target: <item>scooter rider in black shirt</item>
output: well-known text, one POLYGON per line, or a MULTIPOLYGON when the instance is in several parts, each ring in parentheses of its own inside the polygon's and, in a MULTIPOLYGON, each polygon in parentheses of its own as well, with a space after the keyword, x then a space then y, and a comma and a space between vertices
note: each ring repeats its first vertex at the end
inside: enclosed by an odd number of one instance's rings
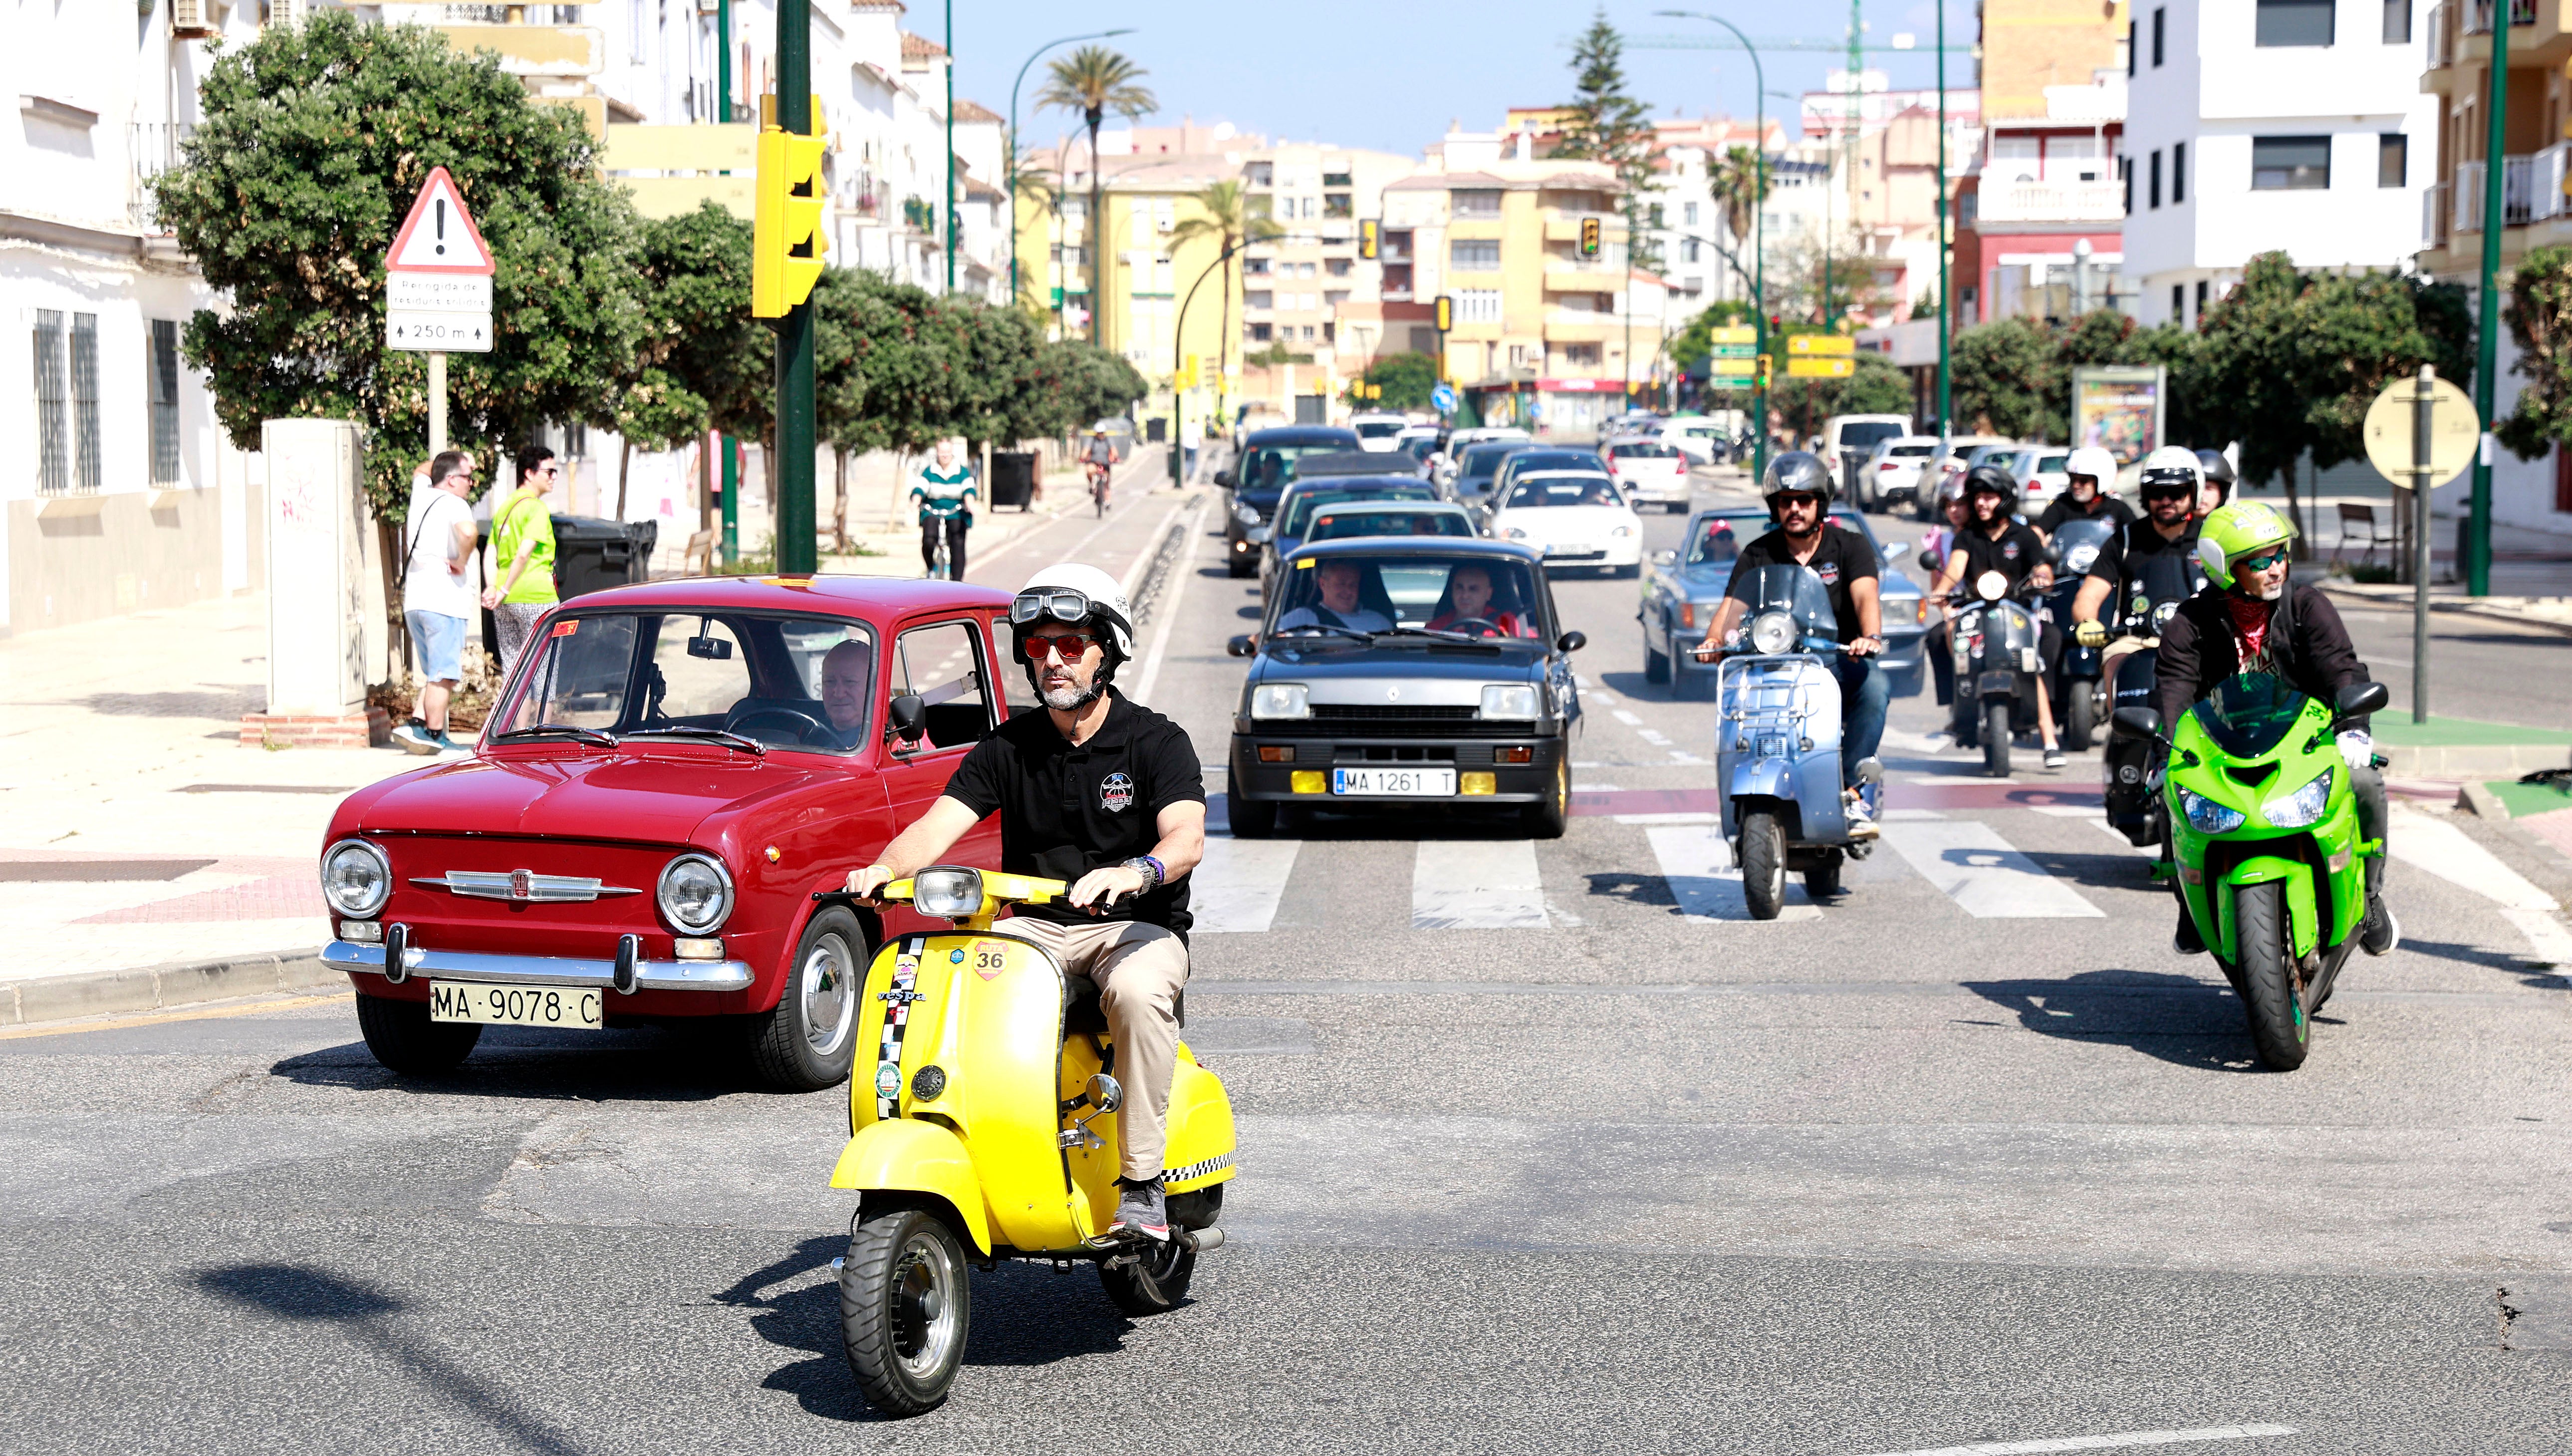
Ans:
MULTIPOLYGON (((2012 517, 2018 494, 2016 482, 2005 469, 1988 463, 1969 470, 1965 483, 1969 516, 1945 564, 1931 585, 1930 598, 1940 601, 1951 634, 1957 610, 1950 594, 1959 584, 1979 579, 1985 572, 1998 571, 2008 582, 2004 595, 2014 595, 2027 584, 2042 592, 2051 587, 2054 573, 2043 541, 2032 528, 2012 517)), ((2050 622, 2040 625, 2040 651, 2045 670, 2036 673, 2038 719, 2046 769, 2061 769, 2066 761, 2059 744, 2046 681, 2061 649, 2060 631, 2050 622)))
POLYGON ((2073 449, 2067 462, 2067 486, 2032 523, 2039 534, 2051 543, 2062 525, 2073 520, 2104 519, 2120 525, 2136 519, 2133 510, 2107 490, 2118 474, 2115 458, 2107 449, 2094 445, 2073 449))

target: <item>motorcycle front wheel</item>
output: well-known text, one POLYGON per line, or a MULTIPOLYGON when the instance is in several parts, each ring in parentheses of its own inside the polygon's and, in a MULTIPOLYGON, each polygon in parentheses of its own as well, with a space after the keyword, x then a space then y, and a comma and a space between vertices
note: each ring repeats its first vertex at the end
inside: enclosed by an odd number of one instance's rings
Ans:
POLYGON ((866 1399, 876 1408, 897 1416, 921 1414, 945 1402, 961 1364, 969 1324, 969 1290, 963 1246, 944 1220, 920 1207, 897 1206, 862 1212, 840 1272, 840 1301, 845 1355, 866 1399))
POLYGON ((2273 881, 2240 888, 2236 900, 2237 945, 2242 993, 2254 1046, 2260 1061, 2273 1071, 2294 1071, 2304 1063, 2309 1049, 2309 1023, 2289 937, 2290 925, 2285 909, 2281 885, 2273 881))
POLYGON ((2006 697, 1985 702, 1981 741, 1988 776, 2005 779, 2011 771, 2012 727, 2012 702, 2006 697))
POLYGON ((2095 723, 2097 699, 2094 684, 2086 680, 2071 679, 2066 682, 2065 720, 2063 725, 2062 744, 2066 751, 2074 754, 2086 752, 2091 746, 2095 723))
POLYGON ((1758 921, 1774 921, 1782 911, 1785 888, 1785 849, 1781 825, 1772 813, 1757 812, 1743 815, 1739 852, 1745 898, 1750 915, 1758 921))

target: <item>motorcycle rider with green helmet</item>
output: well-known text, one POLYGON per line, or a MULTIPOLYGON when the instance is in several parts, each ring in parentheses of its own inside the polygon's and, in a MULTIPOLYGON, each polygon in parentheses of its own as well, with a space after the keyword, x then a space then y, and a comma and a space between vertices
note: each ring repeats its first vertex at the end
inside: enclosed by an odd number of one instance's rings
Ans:
MULTIPOLYGON (((2289 582, 2293 526, 2264 501, 2224 504, 2207 517, 2199 532, 2198 551, 2209 585, 2181 604, 2162 631, 2156 680, 2156 706, 2166 724, 2174 724, 2225 681, 2244 672, 2269 672, 2305 695, 2329 703, 2343 687, 2372 680, 2330 599, 2316 588, 2289 582)), ((2385 791, 2368 732, 2361 726, 2338 733, 2337 746, 2347 767, 2361 835, 2370 841, 2384 838, 2387 822, 2385 791)), ((2398 944, 2398 924, 2382 897, 2383 855, 2367 859, 2367 909, 2359 944, 2370 956, 2383 956, 2398 944)), ((2206 948, 2183 901, 2174 945, 2183 954, 2200 954, 2206 948)))

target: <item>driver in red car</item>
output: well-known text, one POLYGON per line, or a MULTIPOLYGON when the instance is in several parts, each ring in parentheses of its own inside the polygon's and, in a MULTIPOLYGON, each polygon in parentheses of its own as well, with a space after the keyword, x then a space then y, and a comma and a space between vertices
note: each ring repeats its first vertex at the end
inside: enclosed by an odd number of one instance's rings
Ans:
POLYGON ((857 736, 867 727, 873 656, 872 644, 852 638, 833 647, 823 658, 821 679, 822 699, 831 729, 840 737, 842 747, 855 747, 857 736))
POLYGON ((1451 572, 1442 609, 1425 624, 1430 630, 1452 630, 1462 622, 1488 622, 1493 630, 1485 634, 1526 638, 1535 636, 1534 628, 1515 611, 1494 608, 1495 587, 1488 568, 1468 565, 1457 567, 1451 572))

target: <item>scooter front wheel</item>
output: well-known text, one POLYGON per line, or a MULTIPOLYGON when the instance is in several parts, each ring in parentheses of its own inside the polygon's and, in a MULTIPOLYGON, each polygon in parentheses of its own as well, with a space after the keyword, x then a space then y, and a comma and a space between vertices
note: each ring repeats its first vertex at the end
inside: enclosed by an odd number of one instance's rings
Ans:
POLYGON ((2011 770, 2012 731, 2011 725, 2012 703, 2008 698, 1989 700, 1984 706, 1984 719, 1981 737, 1987 775, 1997 778, 2007 778, 2011 770))
POLYGON ((2310 1027, 2288 935, 2289 925, 2280 884, 2274 881, 2241 887, 2235 901, 2241 988, 2255 1049, 2261 1062, 2275 1072, 2299 1069, 2308 1055, 2310 1027))
POLYGON ((1168 1311, 1184 1301, 1198 1256, 1195 1249, 1174 1237, 1100 1262, 1099 1276, 1105 1292, 1119 1311, 1131 1317, 1143 1317, 1168 1311))
POLYGON ((1774 921, 1782 912, 1785 889, 1785 845, 1781 826, 1773 814, 1760 812, 1743 815, 1739 852, 1746 905, 1753 920, 1774 921))
POLYGON ((926 1412, 945 1402, 960 1366, 969 1324, 969 1291, 963 1247, 953 1230, 938 1215, 913 1205, 862 1211, 840 1272, 840 1303, 845 1355, 868 1402, 878 1409, 901 1417, 926 1412))
POLYGON ((2069 679, 2067 683, 2062 741, 2064 749, 2071 753, 2084 753, 2091 747, 2094 732, 2097 701, 2095 683, 2082 679, 2069 679))

